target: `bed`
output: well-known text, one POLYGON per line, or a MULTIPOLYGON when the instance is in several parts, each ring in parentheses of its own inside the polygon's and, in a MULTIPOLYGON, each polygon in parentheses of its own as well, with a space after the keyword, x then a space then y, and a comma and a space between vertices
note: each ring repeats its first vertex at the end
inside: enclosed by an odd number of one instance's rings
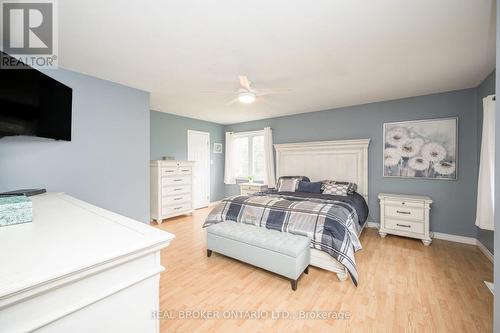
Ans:
MULTIPOLYGON (((350 273, 353 282, 357 284, 357 274, 354 259, 354 252, 361 247, 357 239, 366 224, 368 196, 368 148, 370 139, 343 140, 279 144, 274 145, 276 152, 276 165, 277 177, 293 175, 300 175, 307 176, 312 182, 329 179, 347 181, 357 184, 357 192, 355 196, 328 198, 321 194, 313 195, 309 193, 286 192, 260 193, 250 197, 240 196, 226 199, 209 214, 205 226, 225 220, 235 220, 245 214, 251 217, 258 211, 271 208, 263 208, 264 202, 261 198, 280 200, 291 207, 289 211, 299 217, 314 214, 312 210, 300 216, 301 207, 312 207, 321 203, 328 204, 329 216, 328 223, 336 223, 337 227, 345 228, 345 233, 355 233, 354 236, 341 239, 342 244, 337 246, 337 250, 346 251, 340 256, 336 256, 338 260, 333 257, 332 252, 324 251, 329 245, 325 243, 311 248, 311 265, 336 273, 341 281, 346 280, 350 273), (230 212, 229 205, 238 206, 236 214, 230 212), (337 223, 336 220, 345 220, 347 227, 337 223), (251 206, 246 211, 241 206, 251 206), (366 212, 358 207, 366 207, 366 212)), ((325 214, 318 214, 321 218, 325 218, 325 214)), ((322 235, 318 238, 323 242, 322 235)), ((239 221, 245 223, 249 221, 239 221)))

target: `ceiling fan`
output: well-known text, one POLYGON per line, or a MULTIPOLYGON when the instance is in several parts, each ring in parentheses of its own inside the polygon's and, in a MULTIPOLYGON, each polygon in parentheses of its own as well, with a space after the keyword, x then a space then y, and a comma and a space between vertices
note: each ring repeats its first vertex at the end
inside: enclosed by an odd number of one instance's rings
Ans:
POLYGON ((239 78, 240 88, 236 91, 211 91, 213 90, 206 91, 202 91, 208 93, 233 93, 238 96, 227 104, 232 104, 237 101, 244 104, 250 104, 256 101, 257 97, 274 94, 284 93, 290 91, 290 89, 256 89, 251 86, 251 83, 245 75, 240 75, 239 78))

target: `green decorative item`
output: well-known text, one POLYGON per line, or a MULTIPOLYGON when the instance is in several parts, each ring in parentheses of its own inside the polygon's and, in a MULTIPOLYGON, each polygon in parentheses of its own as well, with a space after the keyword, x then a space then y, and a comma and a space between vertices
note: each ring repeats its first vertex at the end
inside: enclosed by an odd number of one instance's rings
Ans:
POLYGON ((253 181, 253 176, 248 176, 248 179, 251 184, 253 181))
POLYGON ((32 221, 32 201, 28 197, 22 196, 0 196, 0 227, 5 226, 18 224, 30 222, 32 221))

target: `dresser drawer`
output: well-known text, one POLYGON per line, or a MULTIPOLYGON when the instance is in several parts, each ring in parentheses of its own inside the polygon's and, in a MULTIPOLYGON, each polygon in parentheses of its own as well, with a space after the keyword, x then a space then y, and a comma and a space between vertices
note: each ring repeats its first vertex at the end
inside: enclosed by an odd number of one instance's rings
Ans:
POLYGON ((413 222, 407 221, 397 220, 386 218, 385 221, 385 228, 390 229, 414 233, 423 234, 424 232, 424 223, 420 222, 413 222))
POLYGON ((190 175, 192 169, 189 167, 163 167, 161 170, 161 175, 165 177, 166 176, 186 175, 190 175))
POLYGON ((394 217, 399 219, 403 219, 419 221, 424 221, 424 211, 423 206, 420 208, 412 207, 405 205, 396 206, 386 205, 385 208, 385 217, 394 217))
POLYGON ((181 204, 175 205, 162 207, 162 215, 166 216, 167 215, 177 214, 177 213, 189 211, 191 210, 191 203, 183 203, 185 204, 181 204))
POLYGON ((191 184, 191 177, 189 176, 182 176, 178 175, 180 176, 168 177, 163 177, 161 181, 162 186, 167 185, 174 185, 172 186, 180 185, 191 184))
POLYGON ((164 197, 162 199, 162 206, 168 206, 175 205, 188 202, 191 202, 191 194, 189 193, 187 194, 181 194, 172 196, 164 197))
POLYGON ((176 186, 166 186, 162 188, 162 196, 178 195, 181 194, 191 193, 191 185, 180 185, 176 186))

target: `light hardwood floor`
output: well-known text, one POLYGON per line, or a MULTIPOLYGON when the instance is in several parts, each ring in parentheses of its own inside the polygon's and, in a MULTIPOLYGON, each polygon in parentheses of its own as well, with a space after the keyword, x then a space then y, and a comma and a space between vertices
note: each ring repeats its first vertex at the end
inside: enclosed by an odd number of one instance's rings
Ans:
POLYGON ((492 279, 492 265, 475 246, 437 240, 429 247, 424 247, 420 241, 392 236, 380 239, 375 229, 365 229, 360 237, 364 249, 356 254, 360 282, 357 288, 349 281, 340 282, 335 274, 313 267, 299 280, 297 292, 292 291, 288 280, 268 272, 214 253, 211 258, 206 257, 206 231, 201 228, 209 209, 200 209, 192 215, 168 220, 157 227, 175 234, 176 238, 162 253, 162 263, 168 270, 162 274, 160 292, 160 308, 164 317, 160 322, 161 332, 383 332, 492 332, 493 297, 482 281, 492 279), (299 315, 301 311, 328 311, 321 314, 332 315, 335 311, 350 315, 348 320, 320 319, 248 319, 184 319, 179 317, 187 310, 198 311, 202 310, 217 311, 220 317, 228 315, 228 311, 263 311, 260 316, 271 316, 270 311, 285 311, 291 315, 299 315))

